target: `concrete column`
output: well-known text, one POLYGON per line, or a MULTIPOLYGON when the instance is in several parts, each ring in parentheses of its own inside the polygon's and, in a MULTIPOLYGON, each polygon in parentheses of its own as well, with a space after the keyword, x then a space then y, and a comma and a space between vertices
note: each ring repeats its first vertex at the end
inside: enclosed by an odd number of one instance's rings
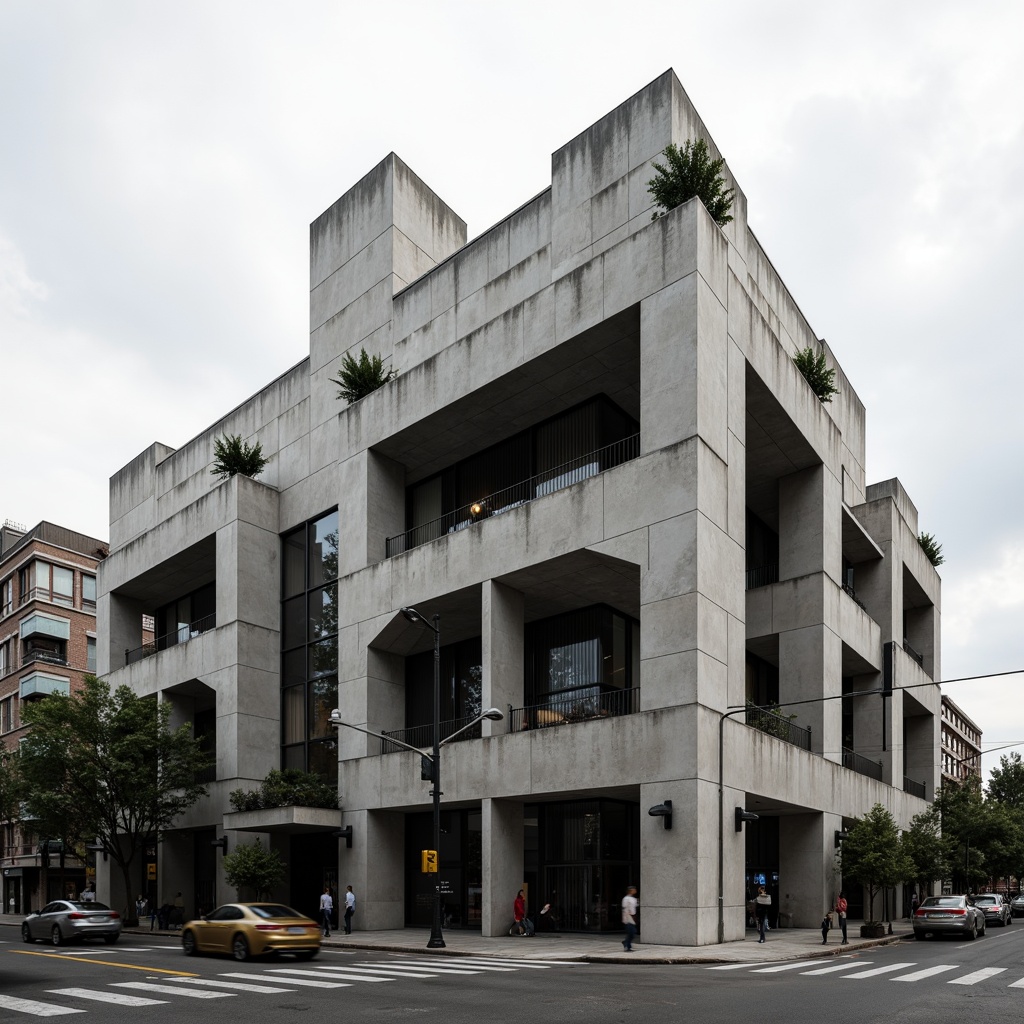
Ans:
POLYGON ((482 911, 482 936, 498 936, 506 933, 512 919, 513 902, 518 889, 522 887, 524 878, 524 845, 523 804, 517 801, 486 799, 481 801, 482 821, 482 886, 483 890, 482 911))
POLYGON ((819 465, 781 478, 779 482, 779 520, 780 580, 792 579, 822 571, 835 582, 841 582, 842 537, 841 530, 841 482, 819 465))
POLYGON ((353 850, 342 849, 339 882, 343 885, 352 884, 357 898, 357 912, 352 924, 356 930, 378 930, 402 928, 405 924, 405 866, 404 845, 405 839, 404 814, 395 812, 361 810, 345 813, 345 824, 353 824, 353 850))
POLYGON ((842 691, 842 643, 839 637, 822 623, 779 633, 779 648, 780 704, 784 706, 790 701, 815 700, 792 709, 798 715, 793 724, 812 730, 812 749, 817 753, 839 751, 841 736, 841 700, 819 701, 821 697, 839 697, 842 691))
MULTIPOLYGON (((524 701, 524 597, 522 593, 493 580, 487 580, 482 583, 482 693, 481 698, 482 708, 495 707, 507 714, 508 706, 521 707, 524 701)), ((508 728, 508 722, 483 721, 483 736, 504 734, 508 728)))
POLYGON ((779 887, 779 912, 791 914, 793 928, 812 928, 819 925, 826 910, 831 908, 834 897, 838 894, 839 880, 836 868, 834 837, 835 830, 841 828, 842 819, 839 815, 812 812, 798 815, 784 815, 779 818, 779 858, 782 869, 779 887))
POLYGON ((405 470, 403 465, 364 449, 338 465, 337 495, 343 539, 339 547, 339 576, 344 577, 385 558, 387 538, 405 532, 405 470))
POLYGON ((124 667, 126 650, 134 650, 142 645, 142 616, 146 610, 140 602, 112 593, 97 596, 97 674, 101 676, 124 667))

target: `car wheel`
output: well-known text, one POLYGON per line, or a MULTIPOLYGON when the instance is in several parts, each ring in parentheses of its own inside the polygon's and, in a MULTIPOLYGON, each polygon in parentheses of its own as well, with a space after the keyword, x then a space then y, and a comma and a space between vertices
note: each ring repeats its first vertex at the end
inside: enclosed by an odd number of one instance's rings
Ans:
POLYGON ((194 956, 197 952, 197 946, 194 934, 191 930, 185 930, 182 935, 182 946, 184 954, 188 956, 194 956))
POLYGON ((926 932, 915 930, 914 933, 914 938, 917 940, 925 940, 926 936, 926 932))
POLYGON ((308 950, 299 952, 295 954, 295 959, 306 961, 314 959, 318 954, 319 950, 308 950))
POLYGON ((986 932, 986 928, 987 924, 985 920, 982 920, 980 929, 978 933, 980 936, 984 936, 986 932))
POLYGON ((51 932, 51 942, 53 946, 63 946, 64 940, 58 925, 54 925, 51 932))
POLYGON ((111 934, 103 936, 103 940, 105 944, 109 945, 113 945, 117 942, 119 937, 118 934, 111 934))
POLYGON ((247 961, 250 957, 250 951, 247 941, 244 936, 240 934, 236 934, 232 942, 232 954, 235 960, 240 961, 247 961))
POLYGON ((29 927, 25 922, 21 929, 22 940, 28 943, 33 943, 36 941, 31 934, 29 927))
POLYGON ((968 938, 973 941, 978 937, 978 927, 976 921, 972 921, 970 930, 968 934, 968 938))

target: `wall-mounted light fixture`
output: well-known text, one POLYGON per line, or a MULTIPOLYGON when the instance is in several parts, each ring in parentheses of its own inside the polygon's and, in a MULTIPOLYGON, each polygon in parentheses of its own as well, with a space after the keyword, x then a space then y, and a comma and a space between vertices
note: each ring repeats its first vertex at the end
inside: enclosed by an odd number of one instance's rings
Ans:
POLYGON ((745 810, 744 808, 737 806, 735 809, 735 828, 736 832, 742 832, 743 828, 743 822, 750 821, 758 821, 759 815, 753 812, 745 810))
POLYGON ((227 853, 228 843, 227 837, 224 836, 219 839, 214 840, 210 842, 210 845, 215 848, 220 848, 225 855, 227 853))
POLYGON ((671 830, 672 826, 672 800, 665 800, 661 803, 650 808, 648 812, 649 816, 660 817, 663 819, 663 825, 666 830, 671 830))
POLYGON ((95 853, 102 852, 104 861, 108 861, 108 854, 102 843, 96 842, 85 844, 85 850, 95 853))
POLYGON ((353 831, 353 825, 349 825, 332 833, 333 836, 340 839, 345 839, 347 848, 352 849, 353 831))
POLYGON ((848 836, 850 832, 843 830, 836 830, 834 837, 834 845, 836 849, 840 848, 842 843, 848 836))

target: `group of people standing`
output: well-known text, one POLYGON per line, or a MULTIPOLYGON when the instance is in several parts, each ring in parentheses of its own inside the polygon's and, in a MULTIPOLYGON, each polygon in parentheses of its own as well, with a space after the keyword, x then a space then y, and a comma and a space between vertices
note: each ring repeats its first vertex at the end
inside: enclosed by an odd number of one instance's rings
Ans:
MULTIPOLYGON (((330 886, 326 885, 320 899, 320 916, 324 937, 330 937, 334 905, 330 886)), ((344 933, 351 934, 352 928, 352 919, 355 912, 356 900, 352 885, 348 885, 345 892, 344 933)))
MULTIPOLYGON (((848 940, 847 929, 847 918, 848 902, 845 895, 845 891, 840 891, 831 909, 826 911, 821 923, 822 938, 822 944, 827 944, 829 931, 833 926, 833 914, 837 917, 842 936, 841 944, 846 944, 848 940)), ((762 943, 767 942, 768 921, 772 900, 765 887, 761 885, 754 900, 754 909, 759 937, 757 942, 762 943)))

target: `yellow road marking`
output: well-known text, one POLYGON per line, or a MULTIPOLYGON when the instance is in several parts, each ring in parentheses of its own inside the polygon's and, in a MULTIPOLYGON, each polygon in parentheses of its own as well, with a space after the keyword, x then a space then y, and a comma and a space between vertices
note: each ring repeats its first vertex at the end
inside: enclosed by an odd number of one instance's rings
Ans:
POLYGON ((60 959, 65 962, 95 964, 144 971, 151 973, 163 974, 187 977, 198 977, 199 975, 193 972, 189 972, 155 968, 155 967, 96 960, 89 958, 68 956, 61 954, 54 954, 23 950, 8 950, 7 952, 18 954, 60 959))

